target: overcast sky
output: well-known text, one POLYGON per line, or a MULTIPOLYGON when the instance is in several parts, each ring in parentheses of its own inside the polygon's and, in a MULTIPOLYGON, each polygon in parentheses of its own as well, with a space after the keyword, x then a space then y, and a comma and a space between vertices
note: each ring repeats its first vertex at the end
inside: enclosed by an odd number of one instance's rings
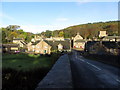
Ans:
POLYGON ((39 33, 46 30, 57 30, 65 28, 69 26, 71 26, 81 24, 96 22, 98 22, 103 21, 101 22, 109 21, 113 21, 118 20, 118 3, 116 2, 2 2, 2 10, 0 13, 0 17, 2 18, 2 22, 0 22, 3 27, 10 25, 20 25, 23 30, 28 32, 39 33))

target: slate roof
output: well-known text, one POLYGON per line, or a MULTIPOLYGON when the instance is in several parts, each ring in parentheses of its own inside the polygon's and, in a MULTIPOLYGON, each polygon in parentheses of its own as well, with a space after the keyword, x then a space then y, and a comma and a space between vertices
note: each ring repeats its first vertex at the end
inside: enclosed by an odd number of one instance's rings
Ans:
POLYGON ((19 47, 19 45, 17 44, 2 44, 2 47, 19 47))
POLYGON ((19 41, 24 45, 28 44, 27 43, 23 41, 19 41))
MULTIPOLYGON (((61 44, 63 45, 63 49, 66 50, 70 49, 70 40, 58 41, 50 41, 44 40, 48 45, 52 46, 53 51, 54 50, 57 50, 58 49, 58 45, 61 44)), ((34 45, 35 45, 39 43, 40 41, 41 40, 37 41, 31 44, 34 45)))
POLYGON ((32 44, 32 45, 36 45, 42 40, 39 40, 33 43, 32 44))
POLYGON ((58 49, 58 45, 61 44, 63 45, 63 49, 66 50, 70 49, 70 40, 60 41, 49 41, 45 40, 45 42, 49 44, 51 47, 52 45, 52 49, 57 50, 58 49))
POLYGON ((96 43, 100 41, 88 41, 85 45, 85 49, 87 50, 96 43))
POLYGON ((14 38, 16 39, 12 39, 15 40, 24 40, 20 38, 14 38))
POLYGON ((113 41, 111 42, 107 41, 109 42, 105 41, 103 41, 102 44, 106 47, 110 49, 110 48, 114 49, 118 48, 118 47, 117 43, 113 41))
POLYGON ((80 39, 78 40, 74 41, 76 42, 85 42, 87 40, 80 39))
POLYGON ((119 39, 120 39, 120 36, 106 36, 102 39, 116 39, 114 38, 119 39))
MULTIPOLYGON (((117 43, 114 41, 102 41, 102 44, 106 47, 110 49, 112 48, 113 49, 119 48, 118 47, 120 44, 120 43, 119 41, 117 46, 117 43)), ((98 42, 100 41, 89 41, 85 44, 85 48, 88 49, 93 45, 98 42)))

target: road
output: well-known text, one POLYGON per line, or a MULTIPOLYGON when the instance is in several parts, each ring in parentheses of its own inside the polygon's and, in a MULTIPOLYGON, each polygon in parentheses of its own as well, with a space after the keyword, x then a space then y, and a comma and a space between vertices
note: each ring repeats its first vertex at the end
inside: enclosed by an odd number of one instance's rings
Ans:
POLYGON ((71 66, 73 81, 75 89, 76 88, 116 88, 120 90, 120 69, 116 67, 115 67, 105 64, 99 62, 86 59, 83 57, 77 54, 79 53, 75 51, 73 51, 73 53, 70 57, 71 66))

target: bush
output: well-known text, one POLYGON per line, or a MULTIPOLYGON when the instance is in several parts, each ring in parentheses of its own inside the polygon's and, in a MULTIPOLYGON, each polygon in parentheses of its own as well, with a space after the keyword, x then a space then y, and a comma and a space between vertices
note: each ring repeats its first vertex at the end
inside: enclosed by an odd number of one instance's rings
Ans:
POLYGON ((34 90, 37 86, 38 84, 44 77, 50 69, 51 68, 39 68, 28 71, 19 71, 14 69, 8 68, 4 68, 2 74, 2 90, 24 90, 22 89, 27 90, 34 90))
POLYGON ((2 67, 3 65, 2 78, 2 82, 3 80, 2 84, 3 90, 24 90, 22 89, 27 90, 34 90, 37 86, 37 85, 44 77, 52 67, 53 65, 57 60, 60 56, 60 54, 54 53, 56 54, 48 55, 44 55, 42 56, 38 54, 39 55, 29 54, 24 54, 20 53, 22 54, 3 54, 3 62, 2 67))

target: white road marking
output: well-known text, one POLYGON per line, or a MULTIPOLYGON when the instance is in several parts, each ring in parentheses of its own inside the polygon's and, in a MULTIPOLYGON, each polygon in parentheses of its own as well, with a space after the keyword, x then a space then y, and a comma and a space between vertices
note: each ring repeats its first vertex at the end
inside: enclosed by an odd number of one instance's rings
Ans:
POLYGON ((120 80, 118 79, 115 80, 120 83, 120 80))
POLYGON ((81 59, 80 60, 84 62, 86 61, 82 59, 81 59))
MULTIPOLYGON (((99 70, 102 70, 100 68, 88 62, 85 62, 88 64, 99 70)), ((86 61, 83 59, 77 58, 80 60, 84 62, 86 61)))
POLYGON ((101 70, 101 69, 94 65, 90 63, 86 62, 88 64, 99 70, 101 70))
MULTIPOLYGON (((90 65, 99 70, 102 70, 100 68, 88 62, 87 62, 83 59, 81 59, 81 56, 77 56, 77 53, 75 53, 76 55, 75 54, 76 58, 77 59, 78 59, 84 62, 85 62, 90 65)), ((116 81, 120 83, 120 80, 119 79, 115 79, 116 81)))
MULTIPOLYGON (((100 68, 88 62, 86 62, 88 64, 99 70, 102 70, 100 68)), ((83 59, 81 59, 80 55, 79 58, 77 57, 77 53, 75 53, 76 55, 75 54, 76 58, 77 59, 78 59, 82 61, 84 62, 86 61, 83 59)))

